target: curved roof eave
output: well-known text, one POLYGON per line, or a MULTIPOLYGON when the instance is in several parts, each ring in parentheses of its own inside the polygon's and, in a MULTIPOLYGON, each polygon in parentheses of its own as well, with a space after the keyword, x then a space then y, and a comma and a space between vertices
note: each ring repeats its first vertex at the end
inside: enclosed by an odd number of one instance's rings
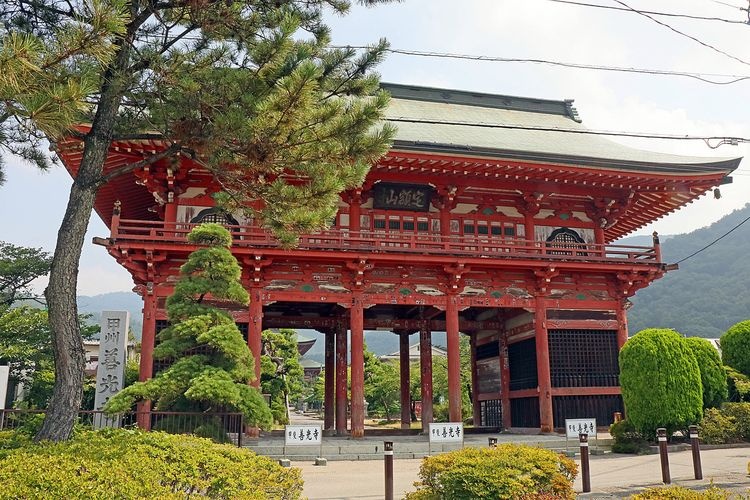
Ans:
POLYGON ((639 173, 658 174, 665 174, 700 175, 722 173, 729 174, 739 166, 742 157, 718 159, 712 158, 706 158, 702 163, 698 157, 685 157, 686 162, 678 163, 634 161, 606 158, 513 150, 468 146, 411 141, 395 140, 392 147, 393 152, 399 150, 413 152, 438 153, 451 153, 469 156, 487 157, 560 164, 564 165, 608 168, 639 173))

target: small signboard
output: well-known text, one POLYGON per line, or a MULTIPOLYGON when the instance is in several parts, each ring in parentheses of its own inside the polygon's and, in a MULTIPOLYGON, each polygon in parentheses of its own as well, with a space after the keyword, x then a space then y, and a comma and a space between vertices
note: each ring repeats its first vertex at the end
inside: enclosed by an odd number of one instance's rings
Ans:
POLYGON ((424 212, 429 211, 431 198, 433 193, 433 189, 430 185, 425 185, 394 183, 386 183, 382 182, 373 185, 373 206, 377 209, 406 210, 404 211, 420 211, 424 212))
POLYGON ((589 435, 589 443, 592 437, 595 441, 596 450, 598 451, 598 443, 596 419, 594 418, 579 418, 577 419, 565 419, 566 437, 566 452, 568 448, 568 441, 571 439, 575 440, 575 444, 579 442, 579 434, 584 433, 589 435))
POLYGON ((287 425, 285 428, 285 445, 288 446, 311 445, 322 445, 322 427, 319 425, 287 425))
POLYGON ((565 419, 566 435, 567 438, 573 438, 577 440, 579 438, 579 434, 584 433, 596 437, 596 419, 592 418, 583 418, 581 419, 565 419))
POLYGON ((430 443, 463 443, 464 433, 463 423, 459 422, 447 423, 429 423, 429 439, 430 443))

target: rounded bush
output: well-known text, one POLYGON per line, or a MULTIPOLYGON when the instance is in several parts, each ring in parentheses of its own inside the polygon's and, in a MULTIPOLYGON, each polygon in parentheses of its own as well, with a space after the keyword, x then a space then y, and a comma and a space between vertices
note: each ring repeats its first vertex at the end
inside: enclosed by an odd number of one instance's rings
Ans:
POLYGON ((737 427, 735 418, 727 415, 721 410, 714 408, 710 408, 706 410, 700 426, 700 437, 703 442, 707 444, 718 444, 735 443, 741 441, 741 437, 737 427))
POLYGON ((627 418, 639 432, 647 436, 653 437, 657 428, 666 427, 669 436, 677 429, 682 429, 701 420, 703 403, 700 371, 695 357, 682 337, 675 330, 665 329, 644 329, 627 341, 620 352, 619 358, 621 387, 627 418))
POLYGON ((190 497, 255 499, 296 499, 301 497, 302 481, 299 469, 283 468, 270 459, 258 456, 250 451, 224 445, 217 445, 206 439, 171 435, 157 432, 145 433, 138 431, 107 430, 80 432, 70 441, 55 444, 49 443, 34 444, 24 439, 0 438, 0 498, 85 498, 89 499, 138 498, 182 499, 190 497))
POLYGON ((420 481, 416 483, 417 490, 406 495, 406 500, 419 500, 508 499, 549 497, 563 499, 574 499, 573 482, 577 473, 577 466, 574 461, 550 450, 520 445, 504 444, 494 448, 469 448, 424 458, 419 473, 420 481))
POLYGON ((733 368, 746 376, 750 376, 750 320, 746 320, 738 323, 729 328, 725 334, 720 339, 720 343, 722 354, 722 359, 725 365, 733 368))
POLYGON ((682 340, 689 346, 697 360, 700 372, 703 395, 703 408, 709 408, 718 407, 728 399, 727 375, 718 352, 708 340, 698 337, 689 337, 682 340))
POLYGON ((622 453, 635 454, 648 451, 648 445, 647 440, 642 434, 638 432, 629 420, 625 419, 611 425, 609 431, 614 441, 612 445, 612 451, 615 453, 622 453))

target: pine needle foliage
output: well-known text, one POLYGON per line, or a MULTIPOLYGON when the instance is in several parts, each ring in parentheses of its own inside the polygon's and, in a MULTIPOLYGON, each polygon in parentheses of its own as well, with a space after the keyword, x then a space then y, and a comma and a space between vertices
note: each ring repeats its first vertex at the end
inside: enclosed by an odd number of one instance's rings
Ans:
MULTIPOLYGON (((19 156, 43 169, 50 168, 50 157, 43 152, 44 139, 54 140, 71 131, 72 126, 83 120, 92 107, 88 99, 96 92, 100 84, 100 74, 115 54, 115 41, 124 34, 127 17, 124 0, 91 0, 82 4, 76 13, 48 28, 46 34, 24 29, 23 18, 19 14, 8 16, 12 9, 10 5, 5 8, 6 18, 5 25, 0 27, 0 150, 19 156)), ((3 179, 0 170, 0 184, 3 179)))
MULTIPOLYGON (((89 126, 74 129, 82 141, 81 159, 61 224, 46 294, 55 338, 57 380, 44 425, 35 439, 65 440, 70 437, 81 398, 85 360, 76 321, 75 294, 79 256, 98 189, 112 179, 158 161, 170 162, 175 173, 197 161, 215 175, 219 203, 230 209, 251 206, 249 213, 273 232, 284 246, 294 246, 299 233, 327 227, 335 213, 339 191, 361 185, 368 167, 386 152, 395 130, 380 121, 389 97, 379 89, 374 67, 383 58, 387 45, 383 40, 362 51, 328 48, 330 37, 323 15, 347 13, 351 3, 345 0, 6 0, 0 3, 0 38, 9 49, 2 60, 9 68, 4 85, 12 107, 0 109, 0 141, 2 148, 47 167, 46 139, 54 151, 60 130, 69 130, 69 118, 85 113, 89 126), (164 140, 167 148, 104 172, 104 164, 113 140, 156 139, 164 140), (38 92, 29 87, 29 98, 14 97, 34 81, 49 82, 38 92), (28 66, 12 66, 27 54, 28 66), (79 45, 86 33, 99 35, 79 45), (31 71, 38 79, 23 77, 23 71, 31 71), (49 99, 34 100, 37 95, 49 95, 49 99), (63 109, 54 106, 74 101, 63 109)), ((363 5, 373 5, 390 0, 357 0, 363 5)))
POLYGON ((215 304, 247 304, 250 298, 240 283, 241 268, 229 250, 231 236, 225 228, 217 224, 203 224, 190 232, 189 241, 197 245, 208 245, 191 253, 187 261, 181 268, 181 277, 175 287, 174 294, 167 299, 167 312, 171 326, 159 333, 159 344, 154 348, 153 359, 174 361, 171 365, 152 379, 129 386, 112 398, 105 407, 105 412, 118 413, 127 411, 138 401, 153 400, 157 410, 181 411, 238 411, 243 413, 249 424, 267 428, 271 423, 271 413, 259 391, 249 385, 254 376, 252 355, 232 317, 215 304))

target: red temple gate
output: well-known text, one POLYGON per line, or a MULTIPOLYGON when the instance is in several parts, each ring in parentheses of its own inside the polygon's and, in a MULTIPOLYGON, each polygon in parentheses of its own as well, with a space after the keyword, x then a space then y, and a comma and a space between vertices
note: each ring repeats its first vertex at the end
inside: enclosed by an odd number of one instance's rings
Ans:
MULTIPOLYGON (((394 97, 388 115, 400 128, 392 150, 372 168, 362 188, 342 194, 339 211, 330 230, 303 236, 296 250, 281 249, 275 239, 251 220, 216 209, 210 195, 220 188, 196 162, 185 157, 159 162, 113 180, 99 191, 95 209, 112 230, 109 238, 96 238, 131 273, 145 304, 140 379, 154 376, 152 352, 157 332, 165 323, 164 300, 170 295, 179 267, 193 249, 185 237, 195 224, 210 221, 228 225, 234 237, 233 252, 243 267, 243 281, 252 298, 248 309, 231 311, 247 336, 259 379, 260 335, 263 328, 309 328, 325 333, 325 428, 359 437, 364 434, 363 331, 385 329, 400 335, 403 427, 409 427, 408 354, 409 334, 420 335, 423 425, 432 420, 431 331, 447 332, 450 420, 461 420, 459 335, 468 335, 471 341, 473 414, 476 425, 538 428, 546 432, 562 426, 564 418, 595 416, 600 423, 610 422, 613 411, 622 411, 616 353, 627 339, 626 298, 665 273, 656 234, 652 247, 617 246, 609 243, 697 198, 725 180, 740 159, 707 159, 649 153, 621 146, 597 136, 559 132, 554 128, 585 131, 569 101, 551 101, 387 84, 394 97), (351 364, 351 427, 347 425, 347 354, 351 364)), ((113 141, 106 170, 137 160, 166 147, 160 140, 113 141)), ((56 146, 67 168, 75 175, 81 156, 80 141, 71 139, 56 146)))

